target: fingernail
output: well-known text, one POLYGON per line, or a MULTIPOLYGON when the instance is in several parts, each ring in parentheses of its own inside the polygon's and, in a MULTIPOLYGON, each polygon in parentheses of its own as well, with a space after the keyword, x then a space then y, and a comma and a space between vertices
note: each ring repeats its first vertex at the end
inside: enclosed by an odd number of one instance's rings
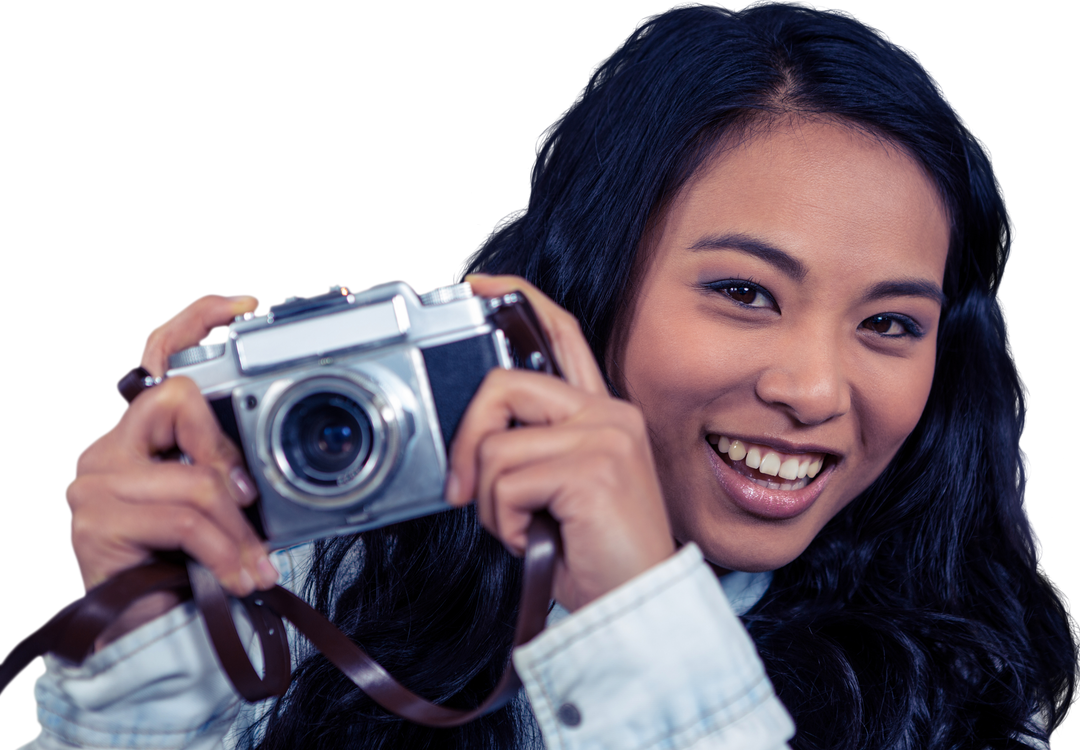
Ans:
POLYGON ((257 561, 256 566, 259 578, 260 588, 270 588, 278 582, 280 575, 268 557, 262 557, 257 561))
POLYGON ((244 504, 249 504, 255 500, 259 495, 253 480, 242 467, 236 466, 229 473, 229 477, 244 504))
POLYGON ((454 471, 449 471, 446 482, 444 496, 447 502, 451 504, 456 504, 460 488, 460 481, 454 471))
POLYGON ((253 311, 258 306, 258 300, 250 295, 240 295, 227 298, 231 303, 231 313, 234 315, 246 314, 253 311))
POLYGON ((239 582, 243 595, 246 595, 252 592, 256 589, 256 583, 248 571, 242 568, 239 575, 239 582))

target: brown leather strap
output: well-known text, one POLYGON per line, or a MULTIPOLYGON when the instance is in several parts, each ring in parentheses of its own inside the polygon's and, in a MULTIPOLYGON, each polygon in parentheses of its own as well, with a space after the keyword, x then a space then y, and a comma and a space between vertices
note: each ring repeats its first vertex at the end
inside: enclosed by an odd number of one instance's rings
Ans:
POLYGON ((173 590, 183 599, 191 596, 184 568, 171 563, 156 561, 122 572, 90 591, 87 595, 66 607, 41 628, 16 646, 0 666, 0 691, 37 656, 53 653, 75 663, 80 663, 92 652, 94 643, 107 626, 117 619, 133 602, 154 591, 173 590))
POLYGON ((196 604, 201 613, 219 662, 236 689, 246 699, 253 702, 284 693, 289 685, 291 673, 290 654, 283 623, 278 616, 251 602, 250 596, 243 600, 259 639, 263 654, 265 677, 260 678, 250 660, 235 627, 226 593, 210 572, 192 560, 186 566, 196 604))
MULTIPOLYGON (((14 649, 0 666, 0 693, 31 660, 49 651, 79 664, 92 652, 95 639, 133 603, 153 591, 172 590, 183 598, 194 596, 222 667, 238 692, 251 702, 286 693, 290 679, 290 655, 282 617, 292 622, 327 658, 386 710, 417 723, 438 727, 460 726, 507 703, 521 686, 511 662, 490 697, 472 710, 456 710, 430 703, 401 685, 383 668, 309 604, 280 586, 242 599, 261 644, 265 675, 260 678, 248 657, 233 620, 227 595, 210 573, 193 561, 185 567, 175 562, 156 561, 123 572, 88 592, 86 596, 67 607, 14 649)), ((545 512, 536 515, 529 528, 524 579, 514 646, 525 644, 543 630, 551 594, 555 561, 558 555, 559 532, 557 523, 545 512)))

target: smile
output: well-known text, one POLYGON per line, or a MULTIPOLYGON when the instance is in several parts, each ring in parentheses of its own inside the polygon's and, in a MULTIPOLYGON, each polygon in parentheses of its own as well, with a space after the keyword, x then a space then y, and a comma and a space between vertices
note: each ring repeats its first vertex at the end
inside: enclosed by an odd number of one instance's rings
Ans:
POLYGON ((713 433, 706 435, 714 473, 729 500, 744 512, 762 519, 775 520, 791 519, 802 514, 812 507, 827 486, 837 464, 838 457, 830 453, 816 451, 786 452, 772 446, 713 433))
POLYGON ((729 466, 748 479, 763 487, 788 491, 803 489, 821 470, 827 455, 820 453, 802 453, 794 454, 784 453, 768 446, 751 443, 738 439, 731 439, 723 435, 710 434, 707 439, 717 453, 726 455, 729 466))

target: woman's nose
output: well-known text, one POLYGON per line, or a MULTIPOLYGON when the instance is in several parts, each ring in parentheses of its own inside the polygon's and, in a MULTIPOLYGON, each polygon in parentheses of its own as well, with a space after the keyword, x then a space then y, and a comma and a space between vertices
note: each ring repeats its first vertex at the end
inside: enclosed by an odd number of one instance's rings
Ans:
POLYGON ((807 335, 803 332, 793 332, 773 361, 759 376, 756 386, 756 393, 764 402, 784 409, 800 424, 811 426, 827 422, 847 413, 851 406, 851 388, 845 373, 838 345, 826 335, 807 335))

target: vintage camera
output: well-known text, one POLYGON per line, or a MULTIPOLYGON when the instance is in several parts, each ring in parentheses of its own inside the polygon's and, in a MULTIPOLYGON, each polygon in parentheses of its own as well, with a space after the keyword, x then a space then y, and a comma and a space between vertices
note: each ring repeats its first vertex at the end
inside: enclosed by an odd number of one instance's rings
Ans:
POLYGON ((168 375, 191 377, 205 395, 225 432, 241 447, 261 496, 249 516, 273 549, 320 537, 356 532, 448 509, 442 498, 447 465, 447 449, 468 403, 490 368, 519 366, 559 374, 534 312, 520 292, 494 298, 476 297, 467 283, 440 288, 419 297, 407 284, 395 281, 356 294, 340 286, 318 297, 293 299, 272 308, 267 317, 241 316, 230 326, 227 343, 186 349, 170 358, 168 375))

